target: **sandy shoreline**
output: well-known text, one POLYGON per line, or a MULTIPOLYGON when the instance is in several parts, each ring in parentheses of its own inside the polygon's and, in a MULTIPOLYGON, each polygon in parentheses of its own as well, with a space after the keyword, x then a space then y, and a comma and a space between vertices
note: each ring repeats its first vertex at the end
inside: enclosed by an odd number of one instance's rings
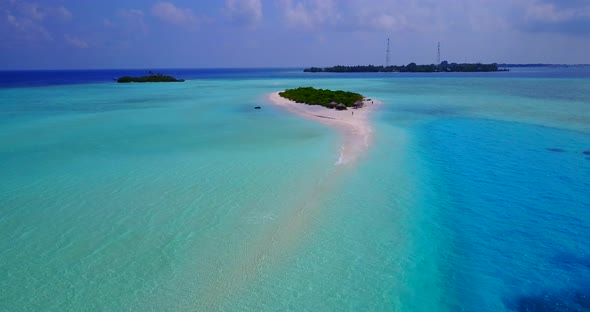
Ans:
POLYGON ((359 109, 350 109, 343 111, 338 111, 334 109, 330 109, 317 105, 311 105, 301 104, 284 98, 279 95, 279 91, 269 95, 270 102, 287 110, 292 113, 304 118, 322 123, 340 130, 344 135, 344 141, 341 147, 339 158, 336 164, 339 165, 349 163, 355 160, 368 148, 372 141, 373 137, 373 133, 369 118, 370 113, 382 103, 378 100, 366 101, 364 107, 359 109))

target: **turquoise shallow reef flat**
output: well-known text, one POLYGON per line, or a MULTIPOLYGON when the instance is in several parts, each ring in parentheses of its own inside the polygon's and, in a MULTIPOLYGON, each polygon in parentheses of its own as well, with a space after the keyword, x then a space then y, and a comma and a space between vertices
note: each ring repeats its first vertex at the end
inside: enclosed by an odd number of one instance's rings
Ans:
POLYGON ((530 69, 488 74, 305 74, 291 70, 182 70, 183 84, 118 84, 107 82, 114 72, 28 72, 15 82, 0 84, 0 311, 287 311, 586 311, 590 309, 590 154, 590 70, 581 68, 543 70, 530 69), (372 116, 374 142, 362 157, 352 164, 336 165, 343 136, 335 129, 300 118, 269 104, 267 93, 303 86, 354 91, 385 102, 372 116))

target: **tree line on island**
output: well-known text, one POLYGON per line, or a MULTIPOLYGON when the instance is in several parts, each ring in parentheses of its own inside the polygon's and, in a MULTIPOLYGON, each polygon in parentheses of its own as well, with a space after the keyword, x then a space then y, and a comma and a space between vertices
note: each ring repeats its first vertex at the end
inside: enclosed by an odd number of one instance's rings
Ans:
POLYGON ((377 66, 372 65, 344 66, 339 65, 325 68, 313 67, 304 69, 304 72, 310 72, 314 73, 321 72, 344 73, 378 72, 487 72, 508 71, 508 69, 501 68, 495 63, 490 64, 472 63, 464 63, 460 64, 456 63, 448 63, 446 60, 437 65, 433 64, 427 65, 418 65, 415 63, 411 63, 407 65, 377 66))
POLYGON ((364 97, 360 94, 352 92, 339 90, 335 91, 324 89, 316 89, 312 87, 301 87, 294 89, 288 89, 278 94, 282 97, 291 100, 297 103, 302 103, 310 105, 318 105, 330 108, 334 108, 340 110, 345 110, 349 107, 357 108, 362 106, 364 97))
POLYGON ((117 81, 119 83, 126 83, 137 82, 141 83, 154 82, 184 82, 184 79, 178 79, 172 76, 164 75, 161 73, 154 74, 152 71, 149 71, 149 75, 137 77, 125 76, 118 78, 117 81))

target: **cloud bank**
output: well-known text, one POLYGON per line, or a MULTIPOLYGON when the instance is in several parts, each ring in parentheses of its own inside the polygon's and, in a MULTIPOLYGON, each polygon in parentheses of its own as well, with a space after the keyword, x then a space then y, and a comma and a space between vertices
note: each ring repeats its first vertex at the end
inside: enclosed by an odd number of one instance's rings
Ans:
POLYGON ((254 28, 259 24, 263 17, 262 8, 262 4, 260 0, 226 0, 223 10, 224 13, 232 25, 254 28))
POLYGON ((182 8, 176 7, 173 3, 167 2, 158 2, 153 6, 151 11, 153 15, 162 21, 174 25, 184 27, 192 28, 198 26, 198 20, 192 10, 188 8, 182 8))
POLYGON ((443 57, 452 61, 590 63, 590 0, 304 0, 227 0, 205 1, 177 0, 132 1, 106 0, 81 4, 78 0, 0 0, 0 39, 2 43, 0 68, 47 66, 54 60, 67 66, 93 67, 98 66, 142 66, 160 62, 162 66, 297 66, 366 63, 382 63, 386 39, 391 37, 393 62, 400 64, 412 62, 433 62, 436 58, 436 43, 440 41, 443 47, 443 57), (157 50, 162 46, 173 47, 157 54, 149 52, 157 50), (78 52, 78 64, 72 57, 78 52), (63 51, 73 54, 65 57, 63 51), (84 62, 97 62, 86 66, 84 62))

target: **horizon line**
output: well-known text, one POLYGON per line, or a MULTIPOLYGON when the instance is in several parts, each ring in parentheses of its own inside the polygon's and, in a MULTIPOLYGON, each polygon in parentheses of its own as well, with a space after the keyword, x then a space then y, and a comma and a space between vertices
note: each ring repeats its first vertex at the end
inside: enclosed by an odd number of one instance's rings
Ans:
MULTIPOLYGON (((375 65, 371 64, 367 65, 362 65, 343 65, 321 66, 298 66, 276 67, 273 66, 269 67, 147 67, 139 68, 141 67, 123 68, 35 68, 13 69, 0 69, 0 72, 21 71, 90 71, 113 70, 201 70, 224 69, 302 69, 314 67, 322 68, 326 67, 343 66, 351 67, 358 66, 385 66, 383 65, 375 65)), ((590 66, 590 63, 519 63, 493 62, 499 65, 530 65, 553 66, 590 66)), ((389 65, 392 66, 402 66, 408 64, 403 64, 401 65, 389 65)), ((472 64, 481 63, 482 62, 476 62, 472 64)), ((454 63, 453 61, 448 63, 454 63)), ((431 65, 430 63, 425 65, 431 65)))

